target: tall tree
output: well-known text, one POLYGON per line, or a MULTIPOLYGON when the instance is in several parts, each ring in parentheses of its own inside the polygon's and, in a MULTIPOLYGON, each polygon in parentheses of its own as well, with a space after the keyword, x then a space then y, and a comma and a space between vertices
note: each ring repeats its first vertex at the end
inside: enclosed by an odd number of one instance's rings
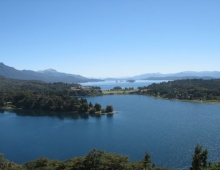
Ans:
POLYGON ((151 164, 151 160, 150 156, 146 151, 145 156, 143 161, 143 165, 144 169, 146 169, 150 168, 151 164))
POLYGON ((96 103, 94 107, 96 110, 96 111, 100 111, 101 109, 101 105, 96 103))
POLYGON ((93 107, 93 106, 91 102, 89 104, 90 109, 91 108, 93 107))
POLYGON ((196 145, 194 153, 192 163, 192 167, 191 165, 190 170, 203 170, 206 166, 207 168, 207 159, 208 153, 207 149, 203 150, 202 147, 203 146, 197 145, 196 145))
POLYGON ((107 105, 106 110, 106 112, 110 113, 108 112, 113 112, 113 106, 111 105, 107 105))
POLYGON ((101 159, 105 153, 103 152, 105 151, 99 150, 94 149, 88 153, 85 157, 84 163, 85 169, 91 170, 95 170, 100 169, 100 167, 102 163, 102 159, 101 159))

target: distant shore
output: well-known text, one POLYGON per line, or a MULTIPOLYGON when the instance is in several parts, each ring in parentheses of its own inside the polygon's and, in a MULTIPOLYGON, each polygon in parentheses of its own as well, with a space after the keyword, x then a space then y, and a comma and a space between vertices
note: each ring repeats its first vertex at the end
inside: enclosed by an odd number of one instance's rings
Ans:
POLYGON ((143 94, 145 96, 152 97, 157 99, 161 99, 175 101, 185 102, 189 102, 204 103, 209 103, 216 104, 220 104, 220 100, 194 100, 180 99, 174 99, 164 98, 160 96, 155 96, 143 94))
POLYGON ((103 95, 107 95, 122 94, 135 94, 139 91, 137 90, 104 90, 102 91, 103 95))
POLYGON ((103 95, 124 95, 133 94, 146 96, 160 99, 169 100, 175 101, 188 102, 206 103, 216 104, 220 104, 220 100, 194 100, 178 99, 172 99, 166 98, 159 96, 154 96, 145 94, 141 94, 137 92, 139 91, 136 89, 132 90, 105 90, 101 91, 103 92, 103 95))

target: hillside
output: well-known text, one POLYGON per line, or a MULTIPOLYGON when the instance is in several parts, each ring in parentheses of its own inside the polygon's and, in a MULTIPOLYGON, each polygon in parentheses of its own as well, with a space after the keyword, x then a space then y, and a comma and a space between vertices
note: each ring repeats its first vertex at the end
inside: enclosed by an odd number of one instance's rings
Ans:
POLYGON ((50 69, 36 72, 31 70, 18 70, 12 67, 6 65, 2 63, 0 63, 0 75, 5 76, 3 77, 9 78, 23 80, 40 80, 46 82, 55 82, 74 83, 78 83, 89 82, 100 81, 102 80, 95 79, 91 79, 78 75, 62 73, 55 71, 57 70, 50 69))
POLYGON ((69 84, 60 82, 58 83, 46 83, 42 81, 18 80, 10 79, 0 76, 0 108, 6 109, 10 108, 37 109, 55 111, 73 111, 81 113, 90 112, 94 113, 97 111, 102 111, 101 104, 99 108, 94 111, 93 105, 89 105, 86 100, 80 100, 75 96, 82 96, 101 95, 102 93, 99 87, 83 87, 79 84, 69 84))
POLYGON ((42 81, 36 80, 24 80, 10 79, 0 75, 0 94, 5 95, 6 93, 10 93, 16 91, 31 91, 39 93, 43 93, 55 95, 59 95, 78 96, 89 96, 98 95, 102 94, 99 87, 79 88, 77 87, 81 87, 81 85, 76 83, 67 84, 62 82, 48 83, 42 81), (73 89, 75 90, 70 90, 73 89))
POLYGON ((146 87, 139 87, 139 94, 144 94, 154 96, 171 99, 189 100, 210 101, 220 101, 220 79, 202 80, 204 79, 188 79, 184 80, 178 80, 166 82, 163 82, 159 84, 154 83, 146 87))

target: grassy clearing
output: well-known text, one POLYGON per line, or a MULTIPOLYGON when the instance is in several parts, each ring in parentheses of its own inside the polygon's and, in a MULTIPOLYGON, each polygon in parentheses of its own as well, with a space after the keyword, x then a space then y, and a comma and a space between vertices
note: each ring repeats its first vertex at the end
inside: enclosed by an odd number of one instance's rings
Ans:
POLYGON ((132 94, 137 92, 139 90, 112 90, 108 91, 110 90, 105 90, 101 92, 105 95, 118 94, 132 94))

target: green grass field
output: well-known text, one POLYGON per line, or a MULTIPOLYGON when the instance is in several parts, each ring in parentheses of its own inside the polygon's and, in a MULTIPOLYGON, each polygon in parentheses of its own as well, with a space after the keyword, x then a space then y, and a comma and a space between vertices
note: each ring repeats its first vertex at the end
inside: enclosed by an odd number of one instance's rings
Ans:
POLYGON ((108 91, 110 90, 106 90, 102 91, 104 95, 118 94, 132 94, 137 92, 139 90, 114 90, 108 91))

